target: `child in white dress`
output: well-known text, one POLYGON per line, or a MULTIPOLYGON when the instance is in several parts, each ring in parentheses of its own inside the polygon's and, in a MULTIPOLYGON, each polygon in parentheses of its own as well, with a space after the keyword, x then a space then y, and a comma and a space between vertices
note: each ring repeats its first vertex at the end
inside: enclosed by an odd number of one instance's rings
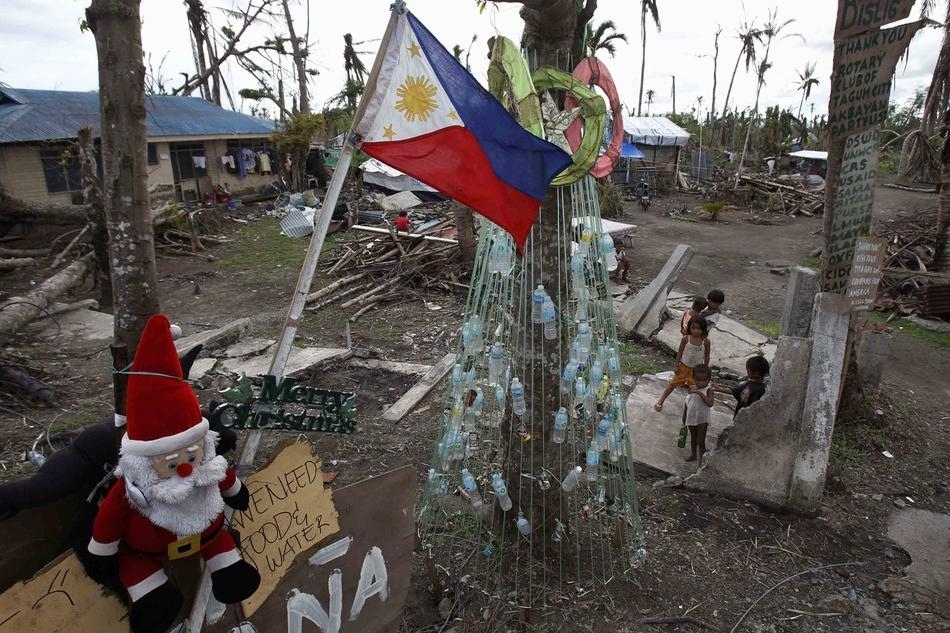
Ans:
POLYGON ((701 462, 706 450, 705 440, 711 416, 711 409, 714 403, 714 388, 710 385, 711 377, 711 371, 707 364, 698 364, 693 369, 694 384, 689 386, 689 394, 686 400, 686 408, 685 423, 689 430, 691 453, 685 460, 689 462, 698 460, 701 462))

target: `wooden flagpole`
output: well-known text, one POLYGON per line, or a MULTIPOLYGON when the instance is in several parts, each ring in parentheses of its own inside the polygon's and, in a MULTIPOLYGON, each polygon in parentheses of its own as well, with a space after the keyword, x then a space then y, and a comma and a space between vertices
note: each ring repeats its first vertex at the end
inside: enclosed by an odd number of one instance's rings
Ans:
MULTIPOLYGON (((333 211, 340 195, 353 156, 361 139, 353 131, 361 121, 368 106, 369 100, 375 93, 381 67, 399 16, 405 11, 405 2, 398 0, 391 5, 391 15, 372 69, 367 79, 361 99, 327 190, 327 194, 321 207, 282 330, 268 371, 279 383, 288 360, 299 323, 302 316, 333 211)), ((188 633, 199 633, 202 629, 211 595, 210 571, 204 566, 203 575, 194 600, 189 618, 188 633)), ((248 433, 238 465, 245 466, 252 464, 261 440, 262 430, 253 430, 248 433)), ((229 522, 233 511, 226 507, 226 518, 229 522)))

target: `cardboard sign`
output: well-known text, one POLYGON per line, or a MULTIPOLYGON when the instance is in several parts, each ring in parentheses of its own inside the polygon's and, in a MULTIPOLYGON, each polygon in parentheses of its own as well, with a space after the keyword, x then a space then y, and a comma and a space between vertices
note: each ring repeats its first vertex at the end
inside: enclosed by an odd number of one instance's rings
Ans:
POLYGON ((408 466, 337 490, 333 497, 340 516, 340 532, 297 558, 257 610, 236 629, 234 619, 229 617, 204 628, 209 633, 227 633, 234 631, 266 633, 388 633, 398 629, 410 584, 411 560, 415 536, 414 509, 416 475, 412 467, 408 466))
POLYGON ((267 467, 245 480, 250 496, 248 511, 234 513, 230 522, 241 534, 241 549, 245 560, 254 565, 261 575, 261 586, 250 598, 242 603, 245 615, 252 615, 269 596, 299 554, 340 530, 338 516, 330 490, 324 488, 321 460, 313 456, 308 443, 294 443, 283 449, 267 467))
POLYGON ((852 269, 849 283, 846 294, 854 310, 867 310, 875 300, 878 286, 882 277, 883 266, 886 255, 886 245, 884 239, 863 237, 856 240, 852 269))
POLYGON ((127 617, 127 609, 116 597, 106 592, 96 583, 87 577, 79 560, 71 552, 61 556, 30 580, 13 585, 0 596, 0 633, 60 633, 117 632, 127 630, 129 625, 121 620, 127 617))

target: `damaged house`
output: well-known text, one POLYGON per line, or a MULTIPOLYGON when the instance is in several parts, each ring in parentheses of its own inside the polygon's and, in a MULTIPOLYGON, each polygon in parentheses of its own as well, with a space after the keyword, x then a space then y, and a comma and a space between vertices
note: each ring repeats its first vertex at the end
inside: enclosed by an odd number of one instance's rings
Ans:
MULTIPOLYGON (((270 135, 276 130, 274 122, 227 110, 199 98, 167 95, 146 96, 147 150, 148 181, 150 190, 173 190, 175 199, 182 201, 200 201, 211 195, 217 185, 235 194, 254 192, 273 182, 277 178, 278 157, 271 147, 270 135)), ((99 93, 44 90, 16 90, 0 84, 0 180, 10 195, 28 201, 66 203, 80 203, 82 197, 79 164, 75 144, 78 130, 90 125, 98 145, 100 109, 99 93)))

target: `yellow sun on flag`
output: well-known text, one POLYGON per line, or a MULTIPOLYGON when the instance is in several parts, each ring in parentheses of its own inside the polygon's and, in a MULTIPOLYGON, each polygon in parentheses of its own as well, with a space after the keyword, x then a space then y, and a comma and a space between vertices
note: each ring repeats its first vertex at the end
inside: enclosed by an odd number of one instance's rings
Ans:
POLYGON ((434 98, 438 88, 423 75, 417 76, 408 76, 404 82, 398 87, 396 92, 398 99, 395 106, 397 110, 403 113, 407 121, 411 122, 417 119, 427 121, 430 114, 436 110, 438 104, 434 98))

